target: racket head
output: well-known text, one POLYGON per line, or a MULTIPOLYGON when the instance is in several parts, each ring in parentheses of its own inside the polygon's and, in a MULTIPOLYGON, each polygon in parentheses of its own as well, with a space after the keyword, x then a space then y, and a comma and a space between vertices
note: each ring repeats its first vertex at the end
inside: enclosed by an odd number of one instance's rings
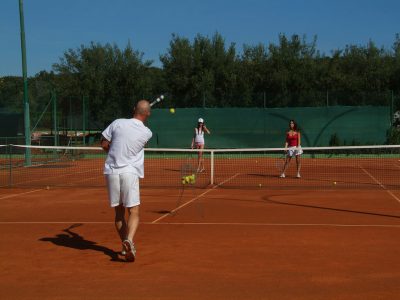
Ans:
POLYGON ((280 172, 282 172, 285 164, 287 154, 286 153, 285 151, 284 153, 280 154, 275 160, 275 165, 276 169, 280 172))

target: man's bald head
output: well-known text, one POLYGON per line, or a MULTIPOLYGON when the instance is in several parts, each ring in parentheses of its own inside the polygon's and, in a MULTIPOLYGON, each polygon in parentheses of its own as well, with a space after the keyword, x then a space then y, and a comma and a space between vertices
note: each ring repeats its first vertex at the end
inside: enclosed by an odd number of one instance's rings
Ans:
POLYGON ((144 122, 145 121, 147 120, 151 113, 151 107, 149 101, 145 100, 141 100, 137 102, 134 109, 134 118, 138 119, 144 122))

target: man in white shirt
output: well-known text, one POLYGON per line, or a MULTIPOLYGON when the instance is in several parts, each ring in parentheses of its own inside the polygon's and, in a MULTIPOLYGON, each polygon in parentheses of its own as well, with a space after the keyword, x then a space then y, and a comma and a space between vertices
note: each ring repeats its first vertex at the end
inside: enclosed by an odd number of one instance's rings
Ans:
POLYGON ((146 144, 152 136, 152 132, 144 124, 151 114, 151 108, 148 100, 140 100, 135 106, 132 119, 118 119, 112 122, 102 133, 102 139, 101 146, 108 154, 105 163, 104 172, 106 179, 110 204, 115 210, 115 225, 122 242, 125 255, 127 261, 134 261, 136 252, 133 239, 139 224, 139 207, 140 203, 139 178, 144 178, 144 148, 146 144), (127 220, 125 220, 125 209, 127 209, 129 215, 127 220))

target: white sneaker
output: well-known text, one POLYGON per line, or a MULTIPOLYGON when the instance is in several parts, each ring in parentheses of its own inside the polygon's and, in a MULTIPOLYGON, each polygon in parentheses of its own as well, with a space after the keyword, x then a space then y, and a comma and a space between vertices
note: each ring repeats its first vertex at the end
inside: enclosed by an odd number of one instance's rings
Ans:
POLYGON ((125 255, 125 259, 130 262, 134 262, 135 260, 136 250, 134 245, 131 240, 125 239, 127 240, 124 240, 122 244, 123 244, 124 249, 126 253, 125 255))
POLYGON ((283 178, 285 178, 285 174, 283 173, 278 177, 283 178))

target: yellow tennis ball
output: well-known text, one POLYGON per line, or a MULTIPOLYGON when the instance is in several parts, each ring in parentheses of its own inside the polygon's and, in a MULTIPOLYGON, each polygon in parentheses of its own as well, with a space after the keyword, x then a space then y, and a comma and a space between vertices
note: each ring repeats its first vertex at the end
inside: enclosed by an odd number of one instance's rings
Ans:
POLYGON ((170 110, 169 110, 171 114, 174 114, 175 113, 175 109, 174 108, 170 108, 170 110))

